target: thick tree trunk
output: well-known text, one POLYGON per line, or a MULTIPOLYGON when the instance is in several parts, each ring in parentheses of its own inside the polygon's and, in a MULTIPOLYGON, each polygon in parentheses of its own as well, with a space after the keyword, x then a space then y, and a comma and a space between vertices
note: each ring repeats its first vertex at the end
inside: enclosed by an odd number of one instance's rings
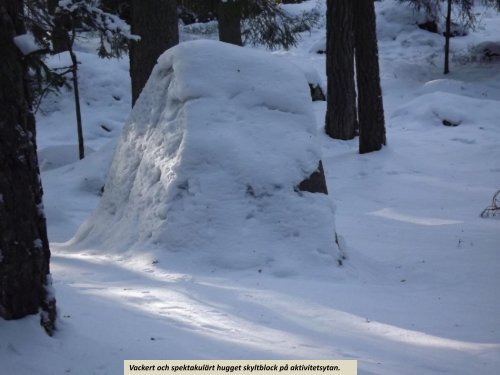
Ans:
POLYGON ((237 45, 242 46, 243 44, 241 32, 242 4, 242 0, 229 0, 225 2, 220 1, 218 7, 218 16, 219 38, 220 41, 237 45))
POLYGON ((22 57, 13 42, 13 37, 24 32, 21 14, 23 2, 14 0, 0 0, 0 48, 2 55, 0 62, 0 317, 7 319, 16 319, 36 313, 42 308, 42 324, 50 335, 53 331, 56 314, 54 296, 48 291, 50 282, 49 265, 50 253, 42 202, 42 192, 36 152, 35 131, 35 120, 30 108, 29 88, 25 80, 26 69, 23 65, 22 57))
POLYGON ((131 44, 130 51, 130 71, 132 86, 132 105, 135 103, 150 75, 153 68, 156 63, 159 56, 165 51, 179 42, 177 7, 177 1, 173 0, 131 0, 131 29, 132 33, 141 36, 141 41, 131 44))
POLYGON ((331 138, 347 140, 355 138, 357 125, 355 84, 354 71, 354 46, 353 23, 353 5, 351 0, 328 0, 327 7, 327 42, 326 71, 328 80, 327 97, 327 108, 325 124, 325 131, 331 138))
POLYGON ((375 11, 373 0, 358 0, 356 4, 354 15, 356 73, 357 80, 358 98, 359 146, 359 151, 361 154, 379 150, 386 144, 386 138, 384 118, 383 102, 380 81, 375 11))

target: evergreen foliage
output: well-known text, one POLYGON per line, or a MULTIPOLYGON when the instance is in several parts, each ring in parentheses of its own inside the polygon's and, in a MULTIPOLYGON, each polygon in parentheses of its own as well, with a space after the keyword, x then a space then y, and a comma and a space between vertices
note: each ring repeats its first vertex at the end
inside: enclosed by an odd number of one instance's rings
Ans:
POLYGON ((73 86, 79 145, 79 153, 80 159, 84 158, 84 146, 81 113, 80 108, 78 86, 78 62, 73 50, 73 46, 78 33, 84 32, 97 33, 99 37, 98 55, 104 58, 119 57, 128 50, 128 42, 138 38, 131 34, 129 26, 117 16, 106 12, 99 8, 101 2, 97 0, 60 0, 54 8, 46 0, 27 0, 24 16, 27 27, 41 47, 40 51, 47 53, 56 53, 68 51, 72 62, 71 66, 59 71, 49 69, 43 61, 43 53, 34 55, 30 60, 33 74, 31 81, 36 95, 37 107, 47 92, 56 90, 65 85, 71 79, 73 86), (66 73, 71 73, 71 78, 66 78, 66 73))
POLYGON ((320 16, 319 11, 304 12, 298 15, 293 15, 284 10, 279 2, 267 0, 257 0, 255 1, 246 1, 242 3, 242 13, 244 20, 242 27, 242 34, 245 44, 264 45, 269 49, 282 48, 288 49, 296 45, 300 37, 298 33, 311 30, 318 23, 320 16))

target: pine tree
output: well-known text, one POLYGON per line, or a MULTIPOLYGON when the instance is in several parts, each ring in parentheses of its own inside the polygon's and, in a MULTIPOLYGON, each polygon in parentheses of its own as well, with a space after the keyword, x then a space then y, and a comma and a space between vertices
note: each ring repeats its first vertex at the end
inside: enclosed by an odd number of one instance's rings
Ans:
POLYGON ((328 81, 327 112, 325 124, 325 132, 333 138, 348 140, 355 136, 356 124, 359 131, 359 152, 364 153, 380 150, 386 143, 383 102, 380 81, 375 11, 373 0, 360 0, 354 5, 348 0, 328 0, 327 17, 327 73, 328 81), (356 98, 355 81, 357 85, 357 103, 356 98))
MULTIPOLYGON (((473 28, 476 22, 476 17, 474 11, 474 0, 446 0, 446 13, 442 15, 441 0, 400 0, 407 2, 417 10, 424 10, 427 20, 424 24, 420 24, 419 26, 429 31, 442 33, 445 37, 444 56, 444 74, 450 73, 450 66, 449 62, 451 38, 457 35, 452 29, 453 22, 452 19, 453 8, 457 9, 458 18, 455 22, 459 21, 461 25, 466 28, 473 28), (443 33, 439 26, 443 17, 445 21, 445 28, 443 33)), ((489 6, 494 6, 500 11, 500 0, 483 0, 482 3, 489 6)))
POLYGON ((359 0, 356 4, 354 15, 354 22, 356 73, 358 94, 359 149, 361 154, 379 150, 386 144, 386 139, 383 104, 382 93, 380 83, 375 9, 373 0, 359 0))
POLYGON ((353 139, 356 134, 357 121, 356 106, 356 98, 354 74, 354 46, 353 23, 353 8, 351 0, 328 0, 327 7, 327 44, 326 67, 328 88, 327 93, 327 107, 325 129, 326 133, 332 138, 346 140, 353 139))
POLYGON ((35 120, 30 108, 30 93, 26 78, 27 72, 20 52, 14 43, 14 37, 25 33, 22 15, 23 11, 23 1, 15 0, 0 0, 0 49, 2 53, 0 64, 0 235, 0 317, 7 319, 18 319, 42 311, 41 323, 49 334, 53 333, 56 316, 55 298, 50 291, 50 275, 49 268, 50 252, 42 201, 42 192, 36 151, 35 128, 35 120))
POLYGON ((219 40, 238 45, 248 44, 259 45, 264 45, 271 50, 280 47, 287 49, 296 45, 299 39, 299 33, 305 31, 310 30, 318 21, 320 14, 316 11, 304 12, 297 15, 290 14, 282 8, 280 2, 272 0, 219 0, 218 12, 219 30, 219 40))
POLYGON ((230 0, 228 1, 220 1, 217 8, 217 12, 219 32, 219 40, 223 42, 230 43, 236 45, 242 46, 243 44, 241 29, 241 26, 243 1, 239 0, 230 0))
POLYGON ((140 41, 132 43, 130 47, 130 73, 132 85, 132 105, 137 100, 150 75, 153 68, 156 63, 159 56, 165 51, 179 42, 177 7, 177 1, 173 0, 131 0, 131 30, 133 34, 140 36, 140 41))
MULTIPOLYGON (((26 7, 27 13, 23 18, 27 20, 27 25, 39 44, 44 46, 46 52, 53 54, 68 51, 72 64, 64 73, 53 72, 44 64, 36 64, 35 70, 44 72, 37 77, 43 77, 49 85, 53 83, 60 86, 63 81, 64 74, 71 73, 71 80, 73 85, 79 154, 80 159, 84 159, 84 148, 83 125, 80 107, 78 76, 78 63, 77 56, 74 51, 74 44, 77 34, 81 30, 97 32, 100 38, 98 53, 100 57, 119 57, 128 50, 128 41, 135 38, 130 34, 128 25, 118 17, 103 11, 100 7, 100 0, 67 0, 58 3, 54 0, 26 0, 26 7), (39 69, 41 65, 45 69, 39 69)), ((40 58, 31 60, 41 63, 40 58)))

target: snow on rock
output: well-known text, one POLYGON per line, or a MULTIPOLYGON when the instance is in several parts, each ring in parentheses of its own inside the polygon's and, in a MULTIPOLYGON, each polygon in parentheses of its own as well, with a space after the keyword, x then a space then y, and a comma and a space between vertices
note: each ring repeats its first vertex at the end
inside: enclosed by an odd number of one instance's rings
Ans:
POLYGON ((324 93, 326 93, 326 85, 321 79, 317 71, 313 66, 309 65, 294 64, 298 69, 302 71, 309 85, 312 99, 314 101, 321 100, 325 101, 326 99, 324 93))
POLYGON ((18 35, 14 37, 14 42, 21 52, 22 54, 26 56, 34 52, 38 51, 42 49, 42 47, 37 44, 33 35, 29 33, 25 33, 25 34, 18 35))
POLYGON ((297 68, 268 53, 205 40, 182 43, 162 54, 133 110, 117 147, 100 205, 70 243, 74 246, 121 254, 147 251, 157 260, 171 266, 180 261, 184 266, 198 264, 211 271, 219 269, 247 269, 282 276, 301 274, 317 274, 320 267, 334 267, 339 256, 335 241, 334 212, 329 196, 296 191, 297 185, 316 170, 321 157, 316 136, 316 126, 306 79, 297 68))

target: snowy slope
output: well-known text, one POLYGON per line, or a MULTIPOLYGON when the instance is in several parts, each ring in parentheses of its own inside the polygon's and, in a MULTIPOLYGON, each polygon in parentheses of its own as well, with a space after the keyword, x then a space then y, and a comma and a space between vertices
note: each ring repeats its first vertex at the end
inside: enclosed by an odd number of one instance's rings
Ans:
MULTIPOLYGON (((497 374, 500 362, 500 301, 498 290, 500 279, 500 219, 478 217, 500 185, 500 63, 472 60, 478 44, 499 39, 500 16, 492 11, 481 13, 479 28, 466 37, 452 39, 452 74, 442 76, 442 37, 418 29, 414 24, 418 16, 395 0, 376 1, 383 91, 389 144, 380 152, 358 156, 357 141, 336 141, 322 135, 319 142, 325 166, 331 200, 336 206, 336 229, 346 240, 348 258, 343 267, 334 267, 329 278, 278 277, 255 268, 247 271, 211 270, 197 265, 187 272, 164 261, 153 264, 151 254, 94 254, 92 249, 68 248, 56 243, 68 240, 97 206, 112 154, 118 131, 129 112, 127 61, 97 61, 83 43, 79 54, 85 86, 81 93, 89 104, 87 132, 89 146, 96 151, 82 162, 73 163, 70 157, 53 158, 61 167, 43 171, 46 209, 53 252, 52 269, 60 313, 60 330, 54 338, 45 337, 35 317, 13 322, 0 321, 0 354, 1 372, 16 374, 122 374, 123 359, 254 358, 359 359, 359 374, 497 374), (113 135, 100 133, 98 123, 108 118, 117 120, 113 135), (122 100, 115 100, 105 88, 117 84, 122 100), (461 123, 454 128, 442 125, 444 119, 461 123)), ((38 116, 40 150, 75 143, 71 97, 60 96, 45 104, 38 116)), ((273 53, 309 72, 316 71, 325 84, 324 57, 310 51, 325 36, 322 27, 304 35, 298 48, 273 53)), ((317 126, 323 123, 325 103, 313 102, 317 126)), ((297 268, 308 265, 293 261, 297 268)))

